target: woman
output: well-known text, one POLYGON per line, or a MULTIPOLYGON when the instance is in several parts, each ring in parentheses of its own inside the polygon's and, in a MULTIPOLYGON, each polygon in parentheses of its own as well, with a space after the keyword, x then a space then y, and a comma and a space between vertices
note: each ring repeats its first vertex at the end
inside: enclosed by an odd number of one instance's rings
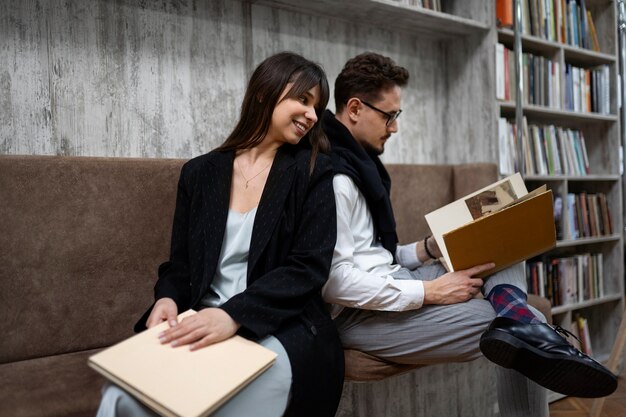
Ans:
MULTIPOLYGON (((238 124, 220 148, 185 163, 179 181, 172 236, 170 260, 161 265, 155 289, 155 303, 136 325, 136 331, 167 321, 171 327, 159 335, 161 342, 172 346, 189 345, 192 351, 238 334, 254 340, 278 353, 277 363, 216 412, 215 416, 334 416, 340 397, 343 381, 343 352, 334 326, 322 302, 321 289, 327 279, 336 235, 335 209, 330 158, 320 153, 328 149, 328 142, 317 122, 328 102, 328 85, 323 69, 295 53, 283 52, 268 58, 257 67, 248 84, 238 124), (200 309, 198 313, 177 323, 176 315, 190 308, 200 309)), ((128 415, 152 415, 118 387, 110 386, 104 392, 99 415, 125 415, 120 409, 129 408, 128 415)))

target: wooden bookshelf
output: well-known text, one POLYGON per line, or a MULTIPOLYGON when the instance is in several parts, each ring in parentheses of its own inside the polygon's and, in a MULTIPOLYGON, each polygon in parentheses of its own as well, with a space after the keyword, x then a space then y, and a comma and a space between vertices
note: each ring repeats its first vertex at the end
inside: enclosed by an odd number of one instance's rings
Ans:
MULTIPOLYGON (((558 127, 579 129, 584 133, 586 149, 589 154, 589 173, 585 175, 526 175, 525 179, 530 189, 545 184, 564 200, 568 193, 605 193, 611 214, 612 233, 608 235, 559 240, 555 248, 543 257, 547 259, 572 256, 584 253, 601 253, 603 261, 603 296, 575 303, 556 306, 552 309, 554 323, 567 329, 577 315, 583 316, 588 320, 594 356, 600 360, 608 357, 624 311, 624 248, 622 193, 622 179, 620 171, 620 132, 617 95, 614 88, 617 84, 617 13, 615 1, 586 0, 587 7, 591 12, 598 34, 601 51, 594 51, 525 34, 521 35, 522 52, 542 56, 559 64, 561 72, 569 64, 583 68, 592 68, 605 64, 609 67, 610 111, 606 114, 568 110, 563 107, 564 76, 560 77, 561 106, 549 107, 524 103, 521 110, 529 125, 553 125, 558 127)), ((511 101, 498 101, 498 116, 515 121, 516 104, 511 101)), ((509 29, 496 29, 497 41, 513 50, 515 32, 509 29)), ((564 219, 567 212, 564 204, 564 219)))

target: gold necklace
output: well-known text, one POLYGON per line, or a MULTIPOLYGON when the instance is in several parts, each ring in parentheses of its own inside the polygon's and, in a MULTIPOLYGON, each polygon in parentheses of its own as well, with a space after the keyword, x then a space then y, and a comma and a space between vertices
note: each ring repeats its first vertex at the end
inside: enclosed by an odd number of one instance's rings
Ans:
POLYGON ((242 176, 246 182, 245 185, 245 189, 249 188, 248 187, 249 182, 251 181, 258 176, 268 168, 271 164, 271 162, 267 165, 260 171, 249 179, 245 176, 244 172, 239 163, 239 160, 236 159, 235 162, 236 162, 242 176))

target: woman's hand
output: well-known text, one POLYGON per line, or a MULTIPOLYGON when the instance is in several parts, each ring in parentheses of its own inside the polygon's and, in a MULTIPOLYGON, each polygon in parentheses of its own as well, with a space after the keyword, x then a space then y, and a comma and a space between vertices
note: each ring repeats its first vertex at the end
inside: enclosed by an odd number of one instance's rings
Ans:
POLYGON ((185 318, 177 325, 166 330, 158 336, 162 344, 169 343, 174 347, 190 344, 190 350, 196 350, 209 345, 222 341, 231 337, 236 333, 240 326, 223 310, 219 308, 206 308, 197 313, 185 318))
POLYGON ((474 278, 474 276, 491 269, 495 267, 495 263, 490 263, 463 270, 447 273, 431 281, 423 281, 424 289, 424 304, 453 304, 467 301, 479 293, 483 283, 482 278, 474 278))
POLYGON ((177 325, 177 306, 173 299, 169 298, 160 298, 155 304, 151 313, 146 322, 146 327, 149 328, 153 327, 165 321, 169 323, 170 327, 173 327, 177 325))

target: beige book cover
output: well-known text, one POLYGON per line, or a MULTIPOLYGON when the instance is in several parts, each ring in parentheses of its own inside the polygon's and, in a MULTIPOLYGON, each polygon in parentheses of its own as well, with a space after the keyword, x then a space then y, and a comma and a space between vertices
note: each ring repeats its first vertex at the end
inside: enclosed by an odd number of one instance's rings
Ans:
POLYGON ((461 270, 490 262, 496 263, 495 268, 478 276, 483 277, 492 274, 513 264, 544 252, 554 247, 556 243, 552 191, 546 189, 545 185, 528 193, 520 174, 516 173, 430 213, 425 217, 443 255, 442 262, 449 271, 461 270))
MULTIPOLYGON (((229 339, 195 351, 190 351, 188 346, 174 347, 161 344, 157 336, 162 331, 168 328, 168 324, 164 322, 91 356, 88 361, 89 366, 130 393, 136 398, 161 415, 169 417, 201 417, 206 416, 215 410, 272 365, 276 358, 276 354, 267 348, 239 336, 235 336, 229 339)), ((196 312, 189 310, 179 315, 179 321, 196 312)))

